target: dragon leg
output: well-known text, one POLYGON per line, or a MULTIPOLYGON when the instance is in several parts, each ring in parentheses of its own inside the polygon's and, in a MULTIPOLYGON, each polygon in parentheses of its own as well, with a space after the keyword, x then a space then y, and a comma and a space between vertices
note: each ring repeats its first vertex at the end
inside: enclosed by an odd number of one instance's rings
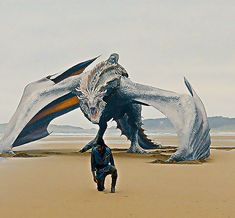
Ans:
POLYGON ((140 146, 138 142, 138 130, 137 126, 135 127, 133 127, 131 131, 131 145, 127 152, 130 153, 146 153, 146 151, 142 148, 140 146))
POLYGON ((142 128, 141 127, 142 123, 141 116, 141 105, 132 103, 125 107, 126 109, 124 116, 120 118, 115 120, 117 123, 117 128, 119 128, 120 129, 122 134, 126 136, 128 140, 130 140, 134 146, 129 149, 130 152, 134 152, 134 147, 139 147, 143 148, 137 150, 141 150, 141 154, 143 149, 155 149, 160 147, 160 144, 155 144, 149 139, 147 137, 144 133, 144 129, 142 128), (138 137, 138 141, 136 141, 136 137, 138 137))
POLYGON ((103 138, 103 136, 107 128, 107 122, 103 122, 99 124, 99 129, 97 133, 96 137, 83 147, 80 151, 81 153, 85 152, 93 147, 97 144, 98 139, 103 138))
POLYGON ((141 105, 135 104, 129 104, 127 108, 125 117, 129 126, 129 132, 131 143, 131 145, 129 149, 128 150, 129 153, 145 153, 145 150, 140 146, 139 141, 139 128, 141 125, 141 105))

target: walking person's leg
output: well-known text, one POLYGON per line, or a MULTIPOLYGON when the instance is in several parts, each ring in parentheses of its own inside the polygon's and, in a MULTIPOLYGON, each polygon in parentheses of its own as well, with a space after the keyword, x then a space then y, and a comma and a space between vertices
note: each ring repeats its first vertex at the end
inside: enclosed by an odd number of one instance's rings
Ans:
POLYGON ((103 191, 105 189, 104 185, 105 181, 106 173, 101 171, 102 172, 98 171, 96 175, 97 181, 97 187, 98 191, 103 191))
POLYGON ((97 189, 98 191, 102 191, 106 188, 104 188, 104 184, 105 178, 101 178, 103 179, 98 179, 97 182, 97 189))
POLYGON ((97 187, 98 191, 103 191, 105 189, 104 185, 106 176, 110 174, 111 174, 112 179, 111 188, 111 193, 115 193, 115 188, 118 175, 117 172, 117 168, 116 170, 115 166, 110 165, 104 170, 106 171, 102 173, 102 175, 100 174, 98 179, 97 177, 98 182, 97 183, 97 187))
POLYGON ((111 189, 111 193, 115 193, 115 189, 117 178, 118 176, 116 167, 112 166, 110 166, 110 168, 109 175, 110 173, 112 178, 111 189))

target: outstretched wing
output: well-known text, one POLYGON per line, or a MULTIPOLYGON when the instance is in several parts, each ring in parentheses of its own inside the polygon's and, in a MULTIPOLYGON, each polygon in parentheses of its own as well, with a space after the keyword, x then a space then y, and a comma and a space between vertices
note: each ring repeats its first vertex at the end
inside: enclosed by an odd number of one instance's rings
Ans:
POLYGON ((89 65, 97 58, 95 58, 76 65, 70 68, 61 74, 52 75, 35 82, 31 83, 25 87, 23 95, 16 111, 7 125, 6 129, 3 136, 0 141, 0 152, 8 152, 12 147, 21 145, 47 136, 48 134, 47 127, 53 119, 79 107, 79 99, 72 92, 79 84, 80 75, 85 69, 89 65))
POLYGON ((175 153, 170 157, 170 161, 198 160, 204 159, 209 157, 210 151, 210 138, 208 121, 206 113, 204 106, 202 102, 196 93, 192 88, 189 82, 185 78, 185 83, 191 95, 181 95, 174 92, 163 90, 156 88, 131 82, 128 78, 122 78, 120 84, 120 92, 122 96, 130 101, 141 104, 153 106, 166 116, 172 123, 176 130, 180 140, 181 145, 175 153))
POLYGON ((37 113, 24 128, 19 135, 13 144, 13 147, 19 146, 45 137, 49 135, 47 128, 50 122, 54 119, 79 107, 79 100, 75 94, 69 93, 57 99, 49 104, 37 113))

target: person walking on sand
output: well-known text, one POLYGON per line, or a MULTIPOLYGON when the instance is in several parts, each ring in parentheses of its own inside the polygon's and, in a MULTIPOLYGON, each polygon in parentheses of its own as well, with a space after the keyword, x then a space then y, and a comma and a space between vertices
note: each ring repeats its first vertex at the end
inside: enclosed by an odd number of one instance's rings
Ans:
POLYGON ((111 193, 115 193, 115 189, 117 178, 117 169, 116 169, 113 157, 111 150, 105 143, 103 139, 99 139, 97 142, 97 146, 93 147, 91 154, 91 168, 94 182, 97 183, 97 187, 98 191, 102 191, 105 189, 104 185, 106 176, 110 174, 111 174, 112 180, 111 189, 111 193))

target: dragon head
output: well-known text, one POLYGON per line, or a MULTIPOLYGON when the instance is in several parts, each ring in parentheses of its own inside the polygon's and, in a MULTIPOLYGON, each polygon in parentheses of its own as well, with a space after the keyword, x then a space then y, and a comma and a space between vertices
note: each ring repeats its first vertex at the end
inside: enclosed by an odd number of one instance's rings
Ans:
POLYGON ((107 60, 98 64, 91 70, 85 73, 80 82, 80 86, 76 88, 75 93, 80 100, 80 108, 84 114, 92 123, 97 124, 99 123, 103 112, 108 102, 104 101, 104 97, 109 95, 116 86, 117 88, 117 82, 121 76, 128 76, 126 71, 122 66, 118 64, 118 58, 119 58, 118 54, 112 54, 107 60))
POLYGON ((106 103, 103 99, 105 93, 101 92, 103 93, 93 93, 87 94, 89 93, 83 93, 77 94, 80 100, 80 108, 81 110, 84 114, 92 123, 97 124, 99 123, 103 110, 105 109, 106 103))

